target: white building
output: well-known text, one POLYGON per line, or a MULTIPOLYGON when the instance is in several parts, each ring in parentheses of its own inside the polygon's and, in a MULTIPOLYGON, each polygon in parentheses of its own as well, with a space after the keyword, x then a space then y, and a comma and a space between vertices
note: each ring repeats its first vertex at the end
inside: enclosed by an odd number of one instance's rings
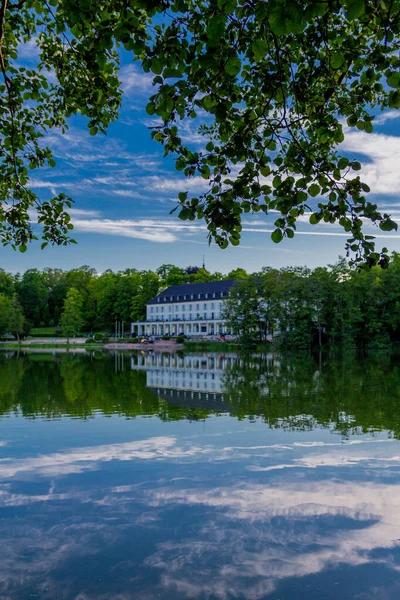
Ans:
POLYGON ((222 317, 222 311, 223 303, 229 295, 231 288, 235 283, 234 279, 204 283, 199 283, 178 285, 167 288, 146 304, 146 320, 131 323, 131 335, 152 335, 156 336, 175 335, 199 336, 228 333, 225 321, 222 317))

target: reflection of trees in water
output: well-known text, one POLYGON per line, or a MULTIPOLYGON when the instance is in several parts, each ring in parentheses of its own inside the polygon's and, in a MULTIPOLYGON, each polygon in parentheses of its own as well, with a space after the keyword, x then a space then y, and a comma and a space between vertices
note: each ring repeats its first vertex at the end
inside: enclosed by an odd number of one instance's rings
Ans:
POLYGON ((239 417, 263 417, 270 427, 279 428, 309 430, 316 426, 331 427, 344 435, 377 431, 384 429, 392 431, 396 437, 400 437, 400 363, 396 358, 381 354, 360 359, 348 357, 344 359, 328 360, 319 363, 309 356, 280 356, 274 360, 259 358, 254 367, 250 368, 237 364, 225 372, 223 380, 224 393, 229 397, 234 413, 239 417))
POLYGON ((118 414, 126 417, 147 416, 157 416, 163 420, 186 418, 198 419, 208 417, 208 411, 185 409, 181 407, 172 407, 146 387, 146 375, 145 371, 120 370, 116 372, 114 358, 107 355, 101 355, 96 358, 86 355, 69 353, 53 355, 47 354, 22 356, 17 360, 0 355, 0 379, 2 383, 0 393, 0 415, 12 411, 20 411, 24 416, 54 418, 64 415, 89 419, 97 410, 106 415, 118 414), (6 393, 9 388, 14 393, 6 393))
MULTIPOLYGON (((231 408, 231 414, 239 418, 262 418, 269 427, 308 431, 316 426, 330 427, 344 435, 385 429, 400 437, 400 372, 398 359, 385 355, 370 356, 361 360, 350 358, 317 362, 310 357, 268 355, 243 358, 229 366, 223 374, 222 391, 231 408)), ((191 407, 168 402, 146 387, 146 371, 130 370, 127 360, 125 368, 116 371, 114 357, 102 354, 97 357, 72 354, 25 355, 17 359, 0 354, 0 414, 20 411, 24 416, 54 418, 64 414, 89 419, 97 410, 106 415, 118 414, 126 417, 156 416, 163 420, 182 419, 201 419, 220 412, 209 400, 204 408, 200 406, 191 407)))

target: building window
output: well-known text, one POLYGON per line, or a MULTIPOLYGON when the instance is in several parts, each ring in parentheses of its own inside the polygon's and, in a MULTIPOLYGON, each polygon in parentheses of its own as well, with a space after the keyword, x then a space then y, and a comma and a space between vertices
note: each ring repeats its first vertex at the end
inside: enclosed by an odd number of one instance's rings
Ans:
POLYGON ((189 309, 191 312, 192 308, 192 304, 189 305, 189 309))
POLYGON ((211 303, 211 309, 214 309, 214 303, 211 303))
POLYGON ((191 297, 192 301, 194 299, 194 295, 192 293, 191 297))
POLYGON ((150 312, 153 313, 153 307, 151 307, 150 312))
POLYGON ((174 299, 174 296, 171 296, 170 299, 171 303, 174 299))
POLYGON ((180 296, 178 294, 177 299, 178 302, 180 300, 180 296))
POLYGON ((202 294, 198 294, 198 299, 200 299, 201 295, 202 294))
POLYGON ((192 320, 192 313, 189 314, 189 319, 192 320))
POLYGON ((161 310, 162 314, 164 312, 164 308, 162 305, 161 310))
POLYGON ((204 310, 205 309, 207 309, 207 305, 205 302, 203 305, 204 310))
POLYGON ((186 295, 185 296, 184 294, 183 299, 186 300, 186 295))
POLYGON ((179 308, 178 304, 176 307, 175 305, 175 312, 178 312, 179 308))
POLYGON ((204 312, 204 319, 207 319, 207 314, 208 313, 204 312))
POLYGON ((206 300, 208 297, 208 293, 206 293, 205 296, 206 300))
POLYGON ((214 312, 211 313, 211 318, 214 319, 215 319, 214 312))
POLYGON ((198 303, 196 306, 196 310, 200 310, 200 306, 198 303))
POLYGON ((185 305, 182 305, 182 310, 184 313, 185 309, 185 305))
POLYGON ((158 296, 157 301, 160 302, 160 298, 158 296))
POLYGON ((216 296, 216 295, 214 292, 212 296, 214 299, 216 296))
POLYGON ((156 308, 156 313, 158 313, 158 305, 156 308))

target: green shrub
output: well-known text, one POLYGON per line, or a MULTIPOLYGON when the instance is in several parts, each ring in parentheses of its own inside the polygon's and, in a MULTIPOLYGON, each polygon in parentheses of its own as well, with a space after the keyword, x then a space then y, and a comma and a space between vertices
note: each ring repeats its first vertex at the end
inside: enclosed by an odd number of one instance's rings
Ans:
POLYGON ((101 333, 96 332, 93 337, 94 337, 95 342, 96 341, 102 341, 103 339, 103 334, 101 333))
POLYGON ((85 340, 85 344, 91 344, 95 343, 95 340, 92 338, 88 338, 85 340))
POLYGON ((162 340, 167 341, 171 339, 171 336, 169 335, 164 335, 163 337, 162 335, 162 340))
POLYGON ((181 344, 183 344, 185 340, 185 339, 184 335, 180 335, 176 337, 176 343, 181 344))

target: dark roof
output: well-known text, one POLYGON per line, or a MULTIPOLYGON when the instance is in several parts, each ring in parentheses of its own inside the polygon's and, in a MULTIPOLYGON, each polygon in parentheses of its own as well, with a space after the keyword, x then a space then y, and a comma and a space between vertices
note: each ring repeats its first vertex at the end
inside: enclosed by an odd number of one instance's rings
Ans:
POLYGON ((227 297, 231 288, 237 282, 234 280, 224 280, 220 281, 216 281, 203 283, 184 284, 180 285, 170 286, 148 302, 147 304, 155 304, 171 302, 186 302, 192 300, 205 300, 208 293, 207 299, 213 299, 213 294, 215 294, 215 299, 223 298, 227 297))

